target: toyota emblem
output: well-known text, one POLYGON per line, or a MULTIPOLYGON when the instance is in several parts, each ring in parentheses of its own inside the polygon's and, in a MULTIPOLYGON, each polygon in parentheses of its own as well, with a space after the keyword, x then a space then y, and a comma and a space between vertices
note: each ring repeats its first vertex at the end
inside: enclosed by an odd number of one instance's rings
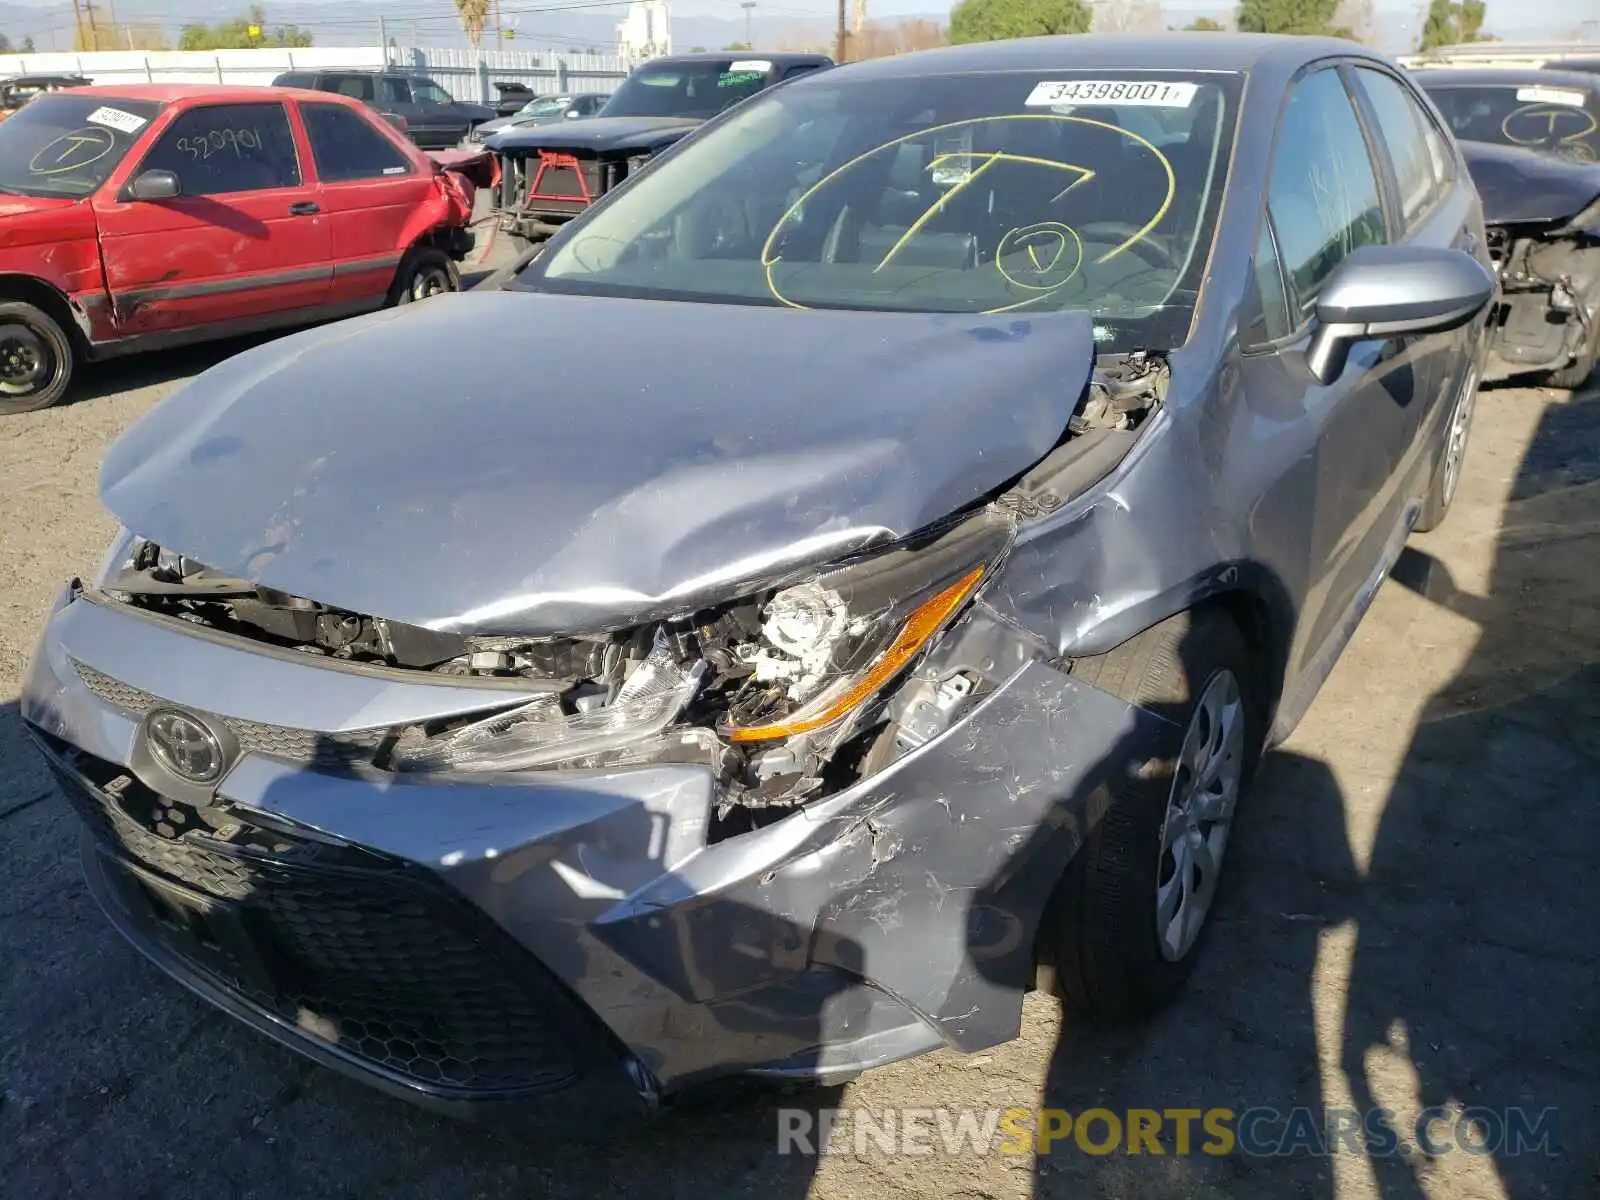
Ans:
POLYGON ((176 709, 158 709, 149 715, 146 722, 146 741, 152 757, 179 778, 198 784, 212 783, 221 776, 225 762, 224 750, 218 738, 203 724, 192 716, 176 709))

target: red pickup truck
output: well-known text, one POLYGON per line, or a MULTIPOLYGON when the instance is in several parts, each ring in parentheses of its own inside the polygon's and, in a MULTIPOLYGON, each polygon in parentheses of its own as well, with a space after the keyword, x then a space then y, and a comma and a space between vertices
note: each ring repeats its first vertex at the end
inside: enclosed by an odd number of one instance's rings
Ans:
POLYGON ((475 187, 467 171, 441 165, 357 101, 326 93, 279 88, 178 85, 73 88, 41 96, 0 125, 0 414, 44 408, 66 395, 76 364, 149 349, 341 317, 460 288, 457 264, 472 247, 470 221, 475 187))

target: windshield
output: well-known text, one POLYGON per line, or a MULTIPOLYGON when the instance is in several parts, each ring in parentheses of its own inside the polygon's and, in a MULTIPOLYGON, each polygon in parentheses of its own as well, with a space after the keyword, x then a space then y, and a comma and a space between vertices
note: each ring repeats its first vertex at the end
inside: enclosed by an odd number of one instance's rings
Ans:
POLYGON ((1081 309, 1096 316, 1098 341, 1120 348, 1171 348, 1186 339, 1223 184, 1240 76, 1039 74, 1009 72, 852 80, 825 73, 775 90, 691 140, 605 203, 574 221, 521 274, 517 287, 571 293, 821 308, 980 313, 1081 309))
POLYGON ((573 101, 571 97, 560 96, 542 98, 531 101, 520 109, 518 115, 532 117, 557 115, 565 111, 573 101))
POLYGON ((1569 86, 1540 84, 1427 85, 1423 84, 1458 139, 1517 146, 1559 155, 1575 161, 1592 162, 1600 158, 1600 124, 1589 108, 1589 97, 1583 89, 1569 86))
POLYGON ((765 60, 730 60, 665 61, 640 67, 625 79, 598 114, 605 117, 621 116, 640 117, 671 116, 707 119, 763 89, 771 64, 765 60))
POLYGON ((54 93, 41 95, 0 125, 0 191, 32 196, 73 197, 88 195, 103 183, 160 109, 160 104, 99 95, 89 96, 54 93))

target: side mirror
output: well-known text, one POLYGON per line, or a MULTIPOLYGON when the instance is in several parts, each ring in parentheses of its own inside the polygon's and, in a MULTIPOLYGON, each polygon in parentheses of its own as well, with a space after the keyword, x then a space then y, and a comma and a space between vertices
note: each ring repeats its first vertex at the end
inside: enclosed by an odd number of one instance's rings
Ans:
POLYGON ((129 197, 136 201, 150 202, 171 199, 181 195, 181 187, 179 179, 173 172, 162 170, 150 170, 142 173, 133 180, 128 190, 129 197))
POLYGON ((1403 245, 1362 247, 1352 252, 1327 280, 1316 303, 1316 325, 1307 354, 1307 364, 1315 379, 1327 386, 1342 374, 1351 345, 1364 339, 1449 331, 1470 322, 1490 300, 1496 284, 1493 275, 1474 257, 1466 252, 1403 245))

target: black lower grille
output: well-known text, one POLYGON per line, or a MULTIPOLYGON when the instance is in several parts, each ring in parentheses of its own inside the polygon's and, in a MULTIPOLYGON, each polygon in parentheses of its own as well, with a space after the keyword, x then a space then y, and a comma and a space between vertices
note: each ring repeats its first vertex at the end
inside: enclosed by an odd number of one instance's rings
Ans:
MULTIPOLYGON (((216 983, 310 1037, 364 1060, 387 1074, 453 1093, 537 1093, 555 1091, 575 1081, 581 1066, 574 1048, 598 1036, 557 982, 480 912, 409 866, 360 850, 300 841, 277 830, 249 829, 238 821, 188 820, 185 832, 166 837, 141 819, 140 785, 114 767, 67 751, 65 758, 49 755, 63 788, 111 858, 119 892, 139 933, 216 983)), ((170 822, 175 805, 159 799, 160 811, 170 822)))

